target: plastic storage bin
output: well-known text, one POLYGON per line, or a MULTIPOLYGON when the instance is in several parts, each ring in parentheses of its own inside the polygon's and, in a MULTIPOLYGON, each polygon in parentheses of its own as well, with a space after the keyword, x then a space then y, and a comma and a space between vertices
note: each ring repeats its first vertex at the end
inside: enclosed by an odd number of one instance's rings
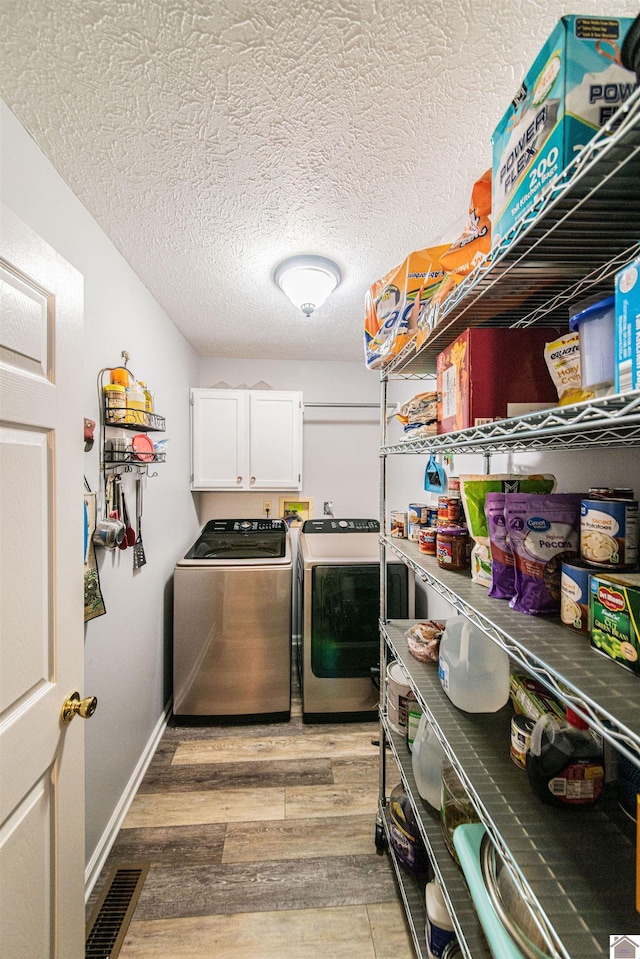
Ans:
POLYGON ((457 616, 447 620, 446 628, 440 643, 439 656, 439 677, 444 690, 455 706, 464 711, 472 713, 496 712, 507 703, 509 696, 509 655, 464 616, 457 616))
POLYGON ((583 389, 593 390, 597 395, 605 395, 614 385, 615 325, 615 297, 611 296, 596 302, 584 301, 575 305, 576 312, 570 316, 570 329, 579 332, 580 347, 581 385, 583 389))

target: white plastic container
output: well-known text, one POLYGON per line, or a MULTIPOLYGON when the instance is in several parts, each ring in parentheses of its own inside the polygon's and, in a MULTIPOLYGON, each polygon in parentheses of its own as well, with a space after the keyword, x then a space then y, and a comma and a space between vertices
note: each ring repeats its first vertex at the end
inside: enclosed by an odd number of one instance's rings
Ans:
POLYGON ((421 717, 413 743, 412 754, 412 767, 419 794, 425 800, 435 809, 440 809, 441 802, 442 762, 446 759, 446 755, 425 713, 421 717))
POLYGON ((433 879, 427 884, 425 893, 426 911, 425 936, 429 959, 441 959, 446 946, 456 937, 451 917, 443 897, 441 888, 437 880, 433 879))
POLYGON ((581 387, 592 390, 598 395, 604 395, 613 387, 615 371, 615 297, 611 296, 596 302, 584 301, 576 306, 577 312, 570 317, 570 329, 579 332, 580 347, 581 387))
POLYGON ((391 663, 387 671, 387 717, 390 725, 395 732, 401 735, 406 735, 407 729, 407 706, 408 702, 416 700, 402 670, 398 663, 391 663))
POLYGON ((477 713, 495 712, 507 703, 509 696, 509 655, 464 616, 458 616, 447 620, 446 628, 440 643, 439 656, 439 677, 444 690, 455 706, 466 712, 477 713))

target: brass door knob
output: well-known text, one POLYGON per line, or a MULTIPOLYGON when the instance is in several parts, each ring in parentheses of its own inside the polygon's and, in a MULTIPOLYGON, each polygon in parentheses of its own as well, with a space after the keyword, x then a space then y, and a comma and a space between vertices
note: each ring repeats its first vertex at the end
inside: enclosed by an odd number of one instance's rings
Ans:
POLYGON ((97 707, 97 697, 89 697, 81 700, 79 693, 76 691, 69 695, 62 707, 61 716, 61 722, 65 724, 70 723, 75 716, 79 715, 84 719, 90 718, 94 713, 97 707))

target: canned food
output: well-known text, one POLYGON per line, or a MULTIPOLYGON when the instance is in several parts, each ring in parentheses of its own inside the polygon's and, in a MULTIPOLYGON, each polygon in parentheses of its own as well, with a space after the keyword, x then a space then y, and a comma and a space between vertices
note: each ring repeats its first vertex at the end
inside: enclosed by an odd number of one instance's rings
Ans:
POLYGON ((454 492, 460 492, 460 481, 459 477, 453 476, 448 478, 448 482, 447 486, 450 494, 454 492))
POLYGON ((427 525, 430 526, 435 527, 437 523, 438 513, 438 508, 429 506, 427 509, 427 525))
POLYGON ((447 514, 447 518, 452 525, 456 525, 460 523, 462 515, 461 498, 460 493, 453 493, 448 497, 447 514))
POLYGON ((560 590, 560 616, 563 624, 577 631, 585 634, 589 634, 589 572, 590 568, 587 564, 574 561, 562 562, 560 590))
POLYGON ((613 569, 634 568, 638 559, 638 501, 623 499, 586 499, 581 502, 580 546, 580 557, 588 564, 602 568, 613 569))
POLYGON ((436 555, 436 543, 437 531, 435 527, 424 526, 420 528, 419 535, 419 550, 423 553, 434 556, 436 555))
POLYGON ((427 523, 427 511, 428 509, 427 504, 417 503, 409 504, 408 511, 408 523, 422 525, 427 523))
POLYGON ((438 511, 437 516, 438 520, 448 520, 448 515, 449 497, 446 493, 438 496, 438 511))
POLYGON ((393 537, 402 538, 406 538, 407 534, 407 513, 400 511, 391 511, 390 518, 390 535, 393 537))
POLYGON ((632 489, 628 488, 591 488, 588 492, 588 498, 593 499, 619 499, 634 500, 634 493, 632 489))
POLYGON ((510 755, 513 762, 522 769, 526 769, 526 755, 530 748, 531 738, 531 733, 535 724, 534 720, 520 714, 515 714, 511 721, 511 732, 510 755))
POLYGON ((422 528, 421 524, 409 522, 407 528, 407 537, 409 541, 415 542, 419 542, 419 533, 422 528))
POLYGON ((469 568, 468 537, 468 532, 466 528, 449 526, 437 528, 436 549, 436 555, 439 566, 451 570, 463 570, 469 568))

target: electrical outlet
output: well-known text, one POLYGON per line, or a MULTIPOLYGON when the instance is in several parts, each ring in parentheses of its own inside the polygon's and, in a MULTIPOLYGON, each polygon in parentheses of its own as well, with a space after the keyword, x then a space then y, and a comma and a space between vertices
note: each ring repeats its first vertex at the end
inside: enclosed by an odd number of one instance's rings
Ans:
POLYGON ((272 502, 270 501, 264 501, 263 504, 263 515, 270 516, 270 515, 272 511, 272 502))

